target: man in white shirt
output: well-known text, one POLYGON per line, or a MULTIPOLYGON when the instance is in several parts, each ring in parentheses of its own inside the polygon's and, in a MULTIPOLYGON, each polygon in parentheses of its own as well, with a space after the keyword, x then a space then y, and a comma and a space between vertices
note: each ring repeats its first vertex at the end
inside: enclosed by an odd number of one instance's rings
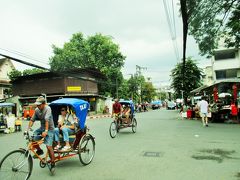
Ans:
POLYGON ((203 96, 202 99, 199 104, 200 111, 202 119, 203 126, 204 126, 208 127, 208 119, 207 114, 208 116, 209 107, 208 103, 203 96))

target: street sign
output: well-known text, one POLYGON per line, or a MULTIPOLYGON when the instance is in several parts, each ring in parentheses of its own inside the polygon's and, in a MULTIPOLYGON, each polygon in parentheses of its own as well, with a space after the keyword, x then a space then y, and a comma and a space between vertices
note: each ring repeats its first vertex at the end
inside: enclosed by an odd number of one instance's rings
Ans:
POLYGON ((80 92, 81 90, 81 86, 67 86, 67 91, 70 92, 80 92))

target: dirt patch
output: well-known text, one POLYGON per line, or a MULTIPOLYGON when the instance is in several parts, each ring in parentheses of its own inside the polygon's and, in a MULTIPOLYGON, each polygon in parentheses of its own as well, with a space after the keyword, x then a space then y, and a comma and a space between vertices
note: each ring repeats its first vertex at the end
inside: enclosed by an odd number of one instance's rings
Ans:
POLYGON ((222 157, 231 159, 233 158, 228 155, 231 155, 236 152, 234 150, 230 151, 219 149, 203 149, 201 150, 199 151, 203 153, 215 154, 214 155, 222 156, 222 157))
POLYGON ((194 155, 191 157, 197 160, 209 160, 218 161, 216 162, 221 163, 223 160, 224 159, 219 157, 208 155, 209 156, 205 155, 194 155))
POLYGON ((239 178, 240 178, 240 172, 238 172, 235 176, 239 178))
POLYGON ((225 150, 221 149, 203 149, 199 150, 199 151, 197 155, 192 155, 191 157, 197 160, 212 160, 218 162, 218 163, 222 163, 224 159, 238 159, 240 158, 231 157, 230 155, 234 154, 235 152, 234 150, 230 151, 225 150))

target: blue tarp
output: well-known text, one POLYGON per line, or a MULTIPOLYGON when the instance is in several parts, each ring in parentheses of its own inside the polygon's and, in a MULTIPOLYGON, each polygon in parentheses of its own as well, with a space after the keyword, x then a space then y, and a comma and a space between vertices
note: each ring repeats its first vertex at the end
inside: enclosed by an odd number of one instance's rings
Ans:
POLYGON ((63 99, 56 100, 50 103, 49 106, 51 107, 54 121, 55 125, 56 124, 58 120, 58 116, 60 113, 60 108, 63 106, 68 106, 72 107, 75 112, 76 115, 78 119, 78 123, 81 129, 84 129, 87 115, 89 107, 89 103, 86 101, 80 99, 74 98, 61 98, 63 99))

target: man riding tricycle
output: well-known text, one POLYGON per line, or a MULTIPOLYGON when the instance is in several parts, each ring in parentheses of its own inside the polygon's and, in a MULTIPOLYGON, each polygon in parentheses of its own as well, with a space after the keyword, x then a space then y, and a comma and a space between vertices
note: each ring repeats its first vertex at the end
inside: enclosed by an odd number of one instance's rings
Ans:
POLYGON ((115 138, 117 133, 122 129, 125 128, 130 127, 132 128, 132 132, 134 133, 136 132, 137 124, 137 123, 134 112, 134 105, 132 101, 123 101, 125 100, 118 101, 118 99, 116 99, 114 105, 113 103, 113 108, 112 117, 114 117, 114 121, 111 124, 109 130, 110 136, 113 138, 115 138))
MULTIPOLYGON (((72 98, 65 98, 54 101, 49 105, 50 109, 45 103, 45 102, 38 98, 36 102, 38 107, 36 109, 35 113, 39 111, 39 114, 32 116, 35 118, 48 117, 48 120, 41 120, 42 126, 33 133, 32 134, 30 129, 24 133, 27 142, 27 146, 25 149, 21 148, 13 151, 7 154, 0 162, 0 179, 14 179, 16 176, 20 179, 28 179, 31 174, 33 166, 33 161, 32 157, 38 159, 41 169, 47 166, 52 174, 54 173, 54 168, 53 164, 59 161, 78 155, 80 162, 84 165, 88 165, 92 160, 94 156, 95 152, 95 141, 93 136, 87 132, 89 130, 85 125, 87 113, 89 107, 89 103, 83 100, 72 98), (66 149, 60 149, 54 148, 59 144, 55 142, 51 144, 53 135, 51 126, 47 125, 52 117, 55 126, 58 122, 62 107, 67 107, 71 114, 74 110, 76 121, 74 129, 73 138, 69 138, 69 142, 70 148, 66 149), (40 147, 43 143, 47 145, 47 150, 45 154, 39 153, 40 147), (53 151, 53 156, 50 155, 53 151), (52 112, 51 115, 47 113, 52 112), (45 116, 46 114, 50 116, 45 116)), ((59 142, 62 143, 67 143, 65 142, 59 142)))

